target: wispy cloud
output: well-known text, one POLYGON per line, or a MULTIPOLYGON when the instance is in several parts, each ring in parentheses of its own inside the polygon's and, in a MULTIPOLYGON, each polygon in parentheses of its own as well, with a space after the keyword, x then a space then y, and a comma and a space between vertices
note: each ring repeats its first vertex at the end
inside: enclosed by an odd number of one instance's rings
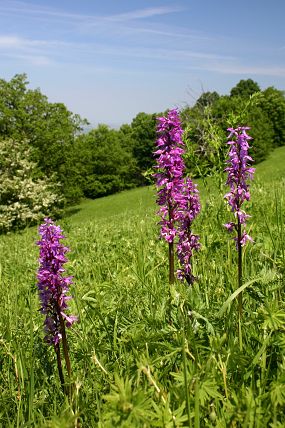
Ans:
POLYGON ((177 28, 173 26, 171 28, 167 27, 167 29, 162 26, 159 28, 152 26, 144 27, 140 27, 136 25, 135 27, 129 27, 129 30, 133 32, 154 34, 155 35, 167 36, 173 38, 180 38, 185 40, 189 40, 210 41, 216 40, 216 37, 206 35, 200 32, 190 31, 189 29, 185 29, 181 28, 182 27, 177 28))
POLYGON ((2 35, 4 36, 0 36, 0 48, 8 49, 11 48, 17 48, 20 46, 21 42, 21 41, 18 37, 14 36, 8 36, 2 35))
POLYGON ((17 16, 22 15, 28 15, 31 17, 35 16, 37 18, 46 16, 47 17, 54 17, 68 19, 79 20, 88 19, 92 16, 65 12, 59 9, 55 9, 43 6, 35 5, 27 2, 17 1, 12 1, 6 2, 0 2, 0 12, 3 16, 3 14, 16 14, 17 16))
POLYGON ((24 55, 13 53, 7 53, 4 55, 6 58, 10 58, 14 60, 19 60, 22 62, 28 63, 29 65, 40 66, 40 67, 45 66, 49 66, 55 64, 53 60, 50 58, 46 56, 40 55, 34 55, 22 54, 24 55))
POLYGON ((35 47, 51 46, 59 42, 57 42, 42 40, 29 39, 21 37, 14 35, 0 35, 0 48, 9 49, 24 49, 28 48, 35 47))
MULTIPOLYGON (((144 60, 152 62, 154 72, 154 66, 163 68, 165 63, 180 70, 200 70, 222 74, 237 75, 285 76, 285 67, 274 65, 267 66, 247 65, 243 65, 237 57, 204 51, 205 52, 186 49, 174 49, 158 48, 154 47, 148 48, 141 46, 135 48, 125 45, 121 45, 119 50, 116 46, 108 44, 88 42, 69 42, 60 40, 32 39, 17 36, 18 35, 0 35, 0 52, 8 58, 17 59, 36 66, 47 66, 67 63, 91 65, 90 58, 97 57, 96 68, 100 70, 105 62, 104 58, 108 60, 108 65, 112 59, 123 58, 128 59, 128 65, 120 64, 120 70, 128 69, 130 61, 139 61, 144 60)), ((147 64, 144 69, 148 69, 147 64)))
POLYGON ((144 19, 167 14, 171 14, 175 12, 181 11, 184 10, 179 7, 176 7, 162 6, 160 7, 156 7, 139 9, 134 11, 131 11, 126 13, 116 14, 109 16, 105 18, 109 21, 116 22, 120 22, 124 21, 124 22, 132 20, 144 19))
POLYGON ((125 45, 121 45, 119 49, 111 44, 104 44, 89 42, 67 42, 59 40, 44 40, 23 38, 15 35, 0 35, 0 50, 24 51, 28 53, 36 53, 41 54, 46 53, 57 56, 59 52, 59 48, 64 49, 66 56, 73 55, 76 50, 80 56, 85 54, 89 57, 93 54, 111 57, 127 57, 131 59, 140 58, 166 62, 194 60, 234 60, 235 58, 231 56, 216 54, 208 52, 200 52, 187 49, 176 49, 139 46, 135 48, 125 45))
POLYGON ((2 57, 23 61, 30 65, 39 66, 45 66, 55 64, 54 60, 44 51, 48 48, 54 48, 57 44, 57 42, 53 42, 42 40, 35 40, 23 38, 16 36, 12 36, 0 35, 0 50, 2 57))
POLYGON ((167 6, 144 8, 134 10, 122 13, 107 15, 84 14, 76 13, 68 13, 59 9, 57 9, 41 6, 32 5, 30 2, 12 1, 5 3, 0 3, 0 13, 21 14, 40 17, 48 17, 69 19, 73 21, 98 24, 100 22, 126 22, 145 19, 177 12, 184 10, 180 7, 174 6, 167 6))
POLYGON ((284 77, 285 75, 285 67, 275 66, 271 66, 267 67, 263 66, 246 66, 239 64, 228 64, 224 63, 216 64, 211 64, 207 63, 189 67, 189 70, 205 70, 219 73, 223 74, 240 75, 247 75, 273 76, 284 77))

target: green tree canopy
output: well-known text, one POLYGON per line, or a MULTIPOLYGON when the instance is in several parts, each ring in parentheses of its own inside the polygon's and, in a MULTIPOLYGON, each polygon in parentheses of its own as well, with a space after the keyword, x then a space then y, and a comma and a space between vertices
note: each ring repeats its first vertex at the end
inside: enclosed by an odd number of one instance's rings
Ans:
POLYGON ((85 122, 79 116, 68 111, 65 105, 61 103, 50 103, 45 95, 42 94, 39 89, 32 90, 28 88, 28 82, 25 74, 20 74, 7 81, 0 79, 0 136, 3 138, 11 138, 21 142, 25 138, 33 148, 33 155, 35 160, 43 173, 48 176, 53 175, 63 184, 63 191, 68 197, 69 189, 72 185, 72 178, 69 172, 69 166, 67 162, 68 155, 73 146, 75 137, 80 131, 82 126, 85 122))
POLYGON ((255 93, 260 91, 260 88, 257 82, 256 82, 251 79, 248 79, 244 80, 240 80, 235 87, 232 88, 230 94, 231 97, 239 97, 248 98, 255 93))
POLYGON ((133 152, 139 169, 142 172, 146 171, 154 165, 154 160, 153 153, 155 148, 156 134, 156 122, 157 114, 149 114, 141 112, 135 117, 131 123, 132 135, 134 142, 134 147, 133 152))
POLYGON ((204 108, 213 104, 218 100, 220 96, 216 91, 212 92, 208 92, 203 92, 196 102, 195 105, 196 108, 204 108))
POLYGON ((114 193, 121 190, 135 186, 136 163, 132 156, 131 150, 125 148, 126 142, 122 135, 122 131, 114 130, 105 125, 100 125, 95 129, 91 130, 88 134, 78 137, 75 144, 75 153, 81 154, 74 161, 75 168, 85 197, 94 198, 114 193))
POLYGON ((274 133, 273 142, 275 146, 280 146, 285 144, 285 102, 284 91, 277 90, 273 87, 269 87, 263 91, 263 97, 260 104, 262 109, 267 115, 271 121, 274 133))

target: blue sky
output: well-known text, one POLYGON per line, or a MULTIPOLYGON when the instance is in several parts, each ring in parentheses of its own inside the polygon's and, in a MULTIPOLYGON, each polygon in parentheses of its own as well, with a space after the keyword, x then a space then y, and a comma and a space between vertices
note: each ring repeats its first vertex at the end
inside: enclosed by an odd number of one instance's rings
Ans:
POLYGON ((202 91, 215 90, 222 94, 227 93, 241 79, 251 78, 258 82, 262 89, 270 85, 285 90, 285 0, 183 0, 177 1, 163 0, 104 0, 38 0, 28 1, 0 0, 0 78, 9 79, 17 73, 27 73, 31 88, 39 87, 51 102, 64 102, 70 110, 88 119, 92 124, 105 123, 115 126, 130 122, 138 112, 159 112, 171 107, 192 104, 202 91))

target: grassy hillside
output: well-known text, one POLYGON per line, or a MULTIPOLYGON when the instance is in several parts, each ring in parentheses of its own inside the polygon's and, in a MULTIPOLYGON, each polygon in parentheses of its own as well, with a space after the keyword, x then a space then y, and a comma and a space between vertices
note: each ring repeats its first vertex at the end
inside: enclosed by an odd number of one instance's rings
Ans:
POLYGON ((221 225, 232 218, 223 201, 225 191, 212 181, 205 186, 199 181, 203 201, 201 214, 195 223, 195 231, 201 235, 202 249, 194 258, 194 272, 198 280, 191 289, 177 282, 172 288, 168 286, 167 249, 165 243, 157 239, 158 233, 154 190, 150 188, 137 189, 93 201, 87 201, 69 211, 68 216, 60 222, 71 248, 67 270, 74 277, 72 310, 81 319, 68 333, 75 391, 70 404, 61 391, 53 349, 43 342, 42 317, 39 311, 35 274, 38 265, 37 230, 32 228, 23 232, 0 237, 0 427, 73 427, 80 422, 82 427, 253 427, 280 427, 285 425, 284 340, 285 321, 284 292, 285 252, 284 227, 285 147, 276 150, 268 160, 257 166, 256 178, 252 188, 252 200, 246 207, 251 216, 248 227, 256 243, 245 247, 243 317, 239 335, 235 300, 223 307, 237 287, 237 256, 234 244, 221 225))
MULTIPOLYGON (((153 187, 142 187, 101 198, 94 200, 88 200, 75 207, 70 208, 67 212, 67 216, 70 216, 70 222, 73 224, 83 221, 94 220, 102 220, 112 217, 125 214, 130 215, 138 214, 143 216, 146 211, 155 210, 155 191, 153 187)), ((263 181, 268 182, 281 179, 285 177, 285 147, 280 147, 271 153, 270 157, 265 161, 257 165, 255 176, 255 182, 263 181)), ((207 190, 201 180, 197 180, 202 198, 206 198, 207 190)), ((209 184, 214 191, 215 185, 209 179, 209 184)))

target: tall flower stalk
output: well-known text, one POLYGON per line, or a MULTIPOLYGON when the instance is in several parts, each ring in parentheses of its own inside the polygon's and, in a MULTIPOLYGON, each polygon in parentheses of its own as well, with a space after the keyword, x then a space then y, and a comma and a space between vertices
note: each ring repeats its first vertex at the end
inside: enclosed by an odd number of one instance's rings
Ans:
POLYGON ((161 219, 160 223, 161 227, 160 232, 161 237, 167 241, 169 246, 169 283, 172 284, 175 278, 174 265, 174 243, 176 236, 178 239, 177 252, 181 267, 176 274, 180 280, 186 279, 188 284, 192 284, 194 279, 192 272, 190 260, 192 256, 192 251, 199 248, 199 237, 191 233, 191 225, 193 220, 196 216, 200 209, 198 191, 196 187, 189 178, 184 179, 185 165, 183 160, 184 148, 184 143, 182 139, 183 132, 179 115, 177 110, 174 109, 169 111, 166 117, 157 117, 158 123, 157 128, 158 138, 156 143, 157 149, 154 153, 157 157, 157 163, 156 167, 157 171, 154 175, 158 192, 157 202, 160 207, 158 214, 160 215, 161 219))
MULTIPOLYGON (((232 221, 224 225, 229 232, 236 232, 235 240, 238 253, 238 287, 242 287, 242 279, 243 275, 242 266, 242 247, 247 243, 245 242, 254 240, 246 233, 246 223, 248 218, 250 217, 242 208, 243 203, 250 200, 249 184, 248 179, 252 180, 255 169, 250 166, 249 162, 254 161, 248 154, 249 145, 248 141, 252 139, 246 132, 251 128, 241 126, 234 129, 229 127, 228 131, 230 132, 227 143, 230 147, 228 155, 227 166, 225 169, 228 175, 226 184, 230 186, 230 192, 226 193, 225 197, 235 217, 235 221, 232 221)), ((240 293, 238 297, 239 313, 241 317, 242 309, 242 293, 240 293)))
POLYGON ((167 117, 158 117, 157 132, 159 136, 156 143, 157 149, 154 154, 158 156, 156 168, 159 170, 155 175, 158 192, 157 202, 160 207, 159 212, 161 218, 160 225, 161 223, 160 236, 167 241, 169 246, 169 282, 171 285, 174 281, 174 240, 178 232, 175 226, 177 202, 177 195, 182 190, 183 184, 183 174, 185 166, 182 157, 184 144, 182 140, 182 131, 180 119, 177 110, 174 109, 169 111, 167 117))
POLYGON ((65 270, 63 266, 67 262, 66 253, 70 250, 59 241, 65 238, 60 227, 55 225, 51 219, 46 218, 44 224, 40 225, 39 230, 41 238, 37 243, 40 248, 40 252, 39 261, 40 265, 37 273, 39 296, 41 304, 41 313, 45 315, 44 328, 46 334, 45 341, 54 347, 56 353, 58 370, 62 387, 66 392, 64 377, 62 367, 62 361, 60 347, 61 341, 67 372, 70 379, 71 376, 71 369, 66 332, 66 327, 70 327, 78 318, 68 314, 68 301, 72 297, 68 295, 69 291, 69 287, 72 282, 72 277, 64 275, 65 270))
POLYGON ((177 200, 178 204, 177 209, 178 235, 177 253, 180 264, 180 268, 177 272, 178 279, 187 281, 188 285, 192 285, 195 279, 195 278, 192 272, 192 268, 191 259, 193 255, 193 251, 199 250, 200 246, 200 236, 192 233, 192 225, 193 221, 199 213, 201 208, 200 203, 199 194, 196 183, 195 185, 190 178, 186 178, 183 189, 177 196, 177 200))

